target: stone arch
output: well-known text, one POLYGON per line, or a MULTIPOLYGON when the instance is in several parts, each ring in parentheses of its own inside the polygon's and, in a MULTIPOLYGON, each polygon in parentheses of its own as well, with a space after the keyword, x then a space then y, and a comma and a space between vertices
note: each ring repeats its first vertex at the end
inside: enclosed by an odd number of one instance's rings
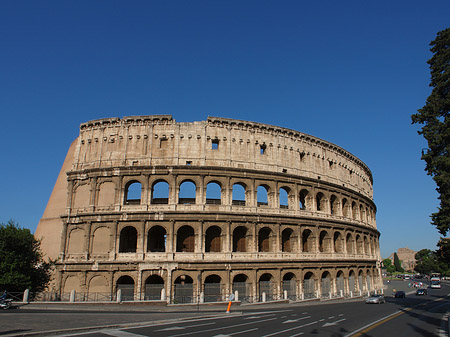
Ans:
POLYGON ((110 294, 110 288, 108 283, 104 276, 96 275, 91 278, 89 282, 88 291, 89 294, 96 293, 110 294))
POLYGON ((257 205, 258 207, 265 206, 269 206, 269 196, 270 188, 269 186, 265 184, 262 184, 257 187, 257 205))
POLYGON ((319 251, 322 252, 327 253, 331 252, 331 238, 327 230, 321 230, 319 236, 319 251))
POLYGON ((221 228, 217 226, 211 226, 206 230, 205 235, 205 252, 220 252, 222 251, 221 238, 221 228))
POLYGON ((135 227, 131 226, 127 226, 122 229, 120 233, 119 248, 119 253, 135 253, 137 249, 137 231, 135 227))
POLYGON ((232 191, 232 205, 242 206, 246 206, 246 192, 247 194, 246 188, 247 190, 246 184, 240 182, 233 184, 232 191))
POLYGON ((77 185, 74 191, 74 195, 73 208, 84 208, 89 206, 90 204, 90 189, 91 189, 90 185, 86 183, 87 184, 81 184, 77 185))
POLYGON ((347 233, 346 238, 346 248, 347 254, 354 254, 355 252, 355 244, 353 236, 351 233, 347 233))
POLYGON ((279 188, 279 207, 283 209, 289 209, 289 200, 290 188, 285 186, 279 188))
POLYGON ((309 229, 304 229, 302 232, 302 251, 305 252, 313 252, 314 250, 314 237, 313 232, 309 229))
POLYGON ((357 234, 356 237, 356 250, 357 254, 363 254, 363 241, 360 234, 357 234))
POLYGON ((352 218, 355 220, 357 219, 357 209, 356 202, 353 201, 351 205, 352 218))
POLYGON ((274 280, 272 274, 268 273, 265 273, 260 276, 258 281, 259 289, 259 300, 262 301, 264 292, 266 295, 266 300, 272 300, 274 299, 275 291, 275 287, 274 280))
POLYGON ((316 210, 321 212, 325 212, 326 210, 325 201, 325 197, 323 193, 322 192, 318 192, 316 195, 316 210))
POLYGON ((299 194, 299 200, 300 206, 299 204, 300 210, 308 210, 307 199, 309 192, 307 189, 302 189, 299 194))
POLYGON ((244 226, 237 226, 233 231, 233 252, 246 252, 247 250, 247 243, 248 229, 244 226))
POLYGON ((336 289, 339 296, 343 296, 345 293, 345 289, 344 272, 341 270, 339 270, 336 275, 336 289))
POLYGON ((168 204, 169 202, 170 186, 166 181, 162 179, 158 179, 152 184, 151 191, 151 204, 168 204))
POLYGON ((338 215, 338 211, 339 211, 338 207, 339 203, 338 199, 333 193, 330 198, 330 213, 333 215, 338 215))
POLYGON ((205 302, 216 302, 221 301, 223 300, 222 295, 223 286, 221 277, 219 275, 215 274, 211 274, 206 277, 204 281, 204 298, 205 302))
POLYGON ((296 300, 296 288, 297 290, 296 278, 295 274, 291 272, 287 272, 283 275, 282 282, 282 287, 283 293, 286 292, 287 296, 288 299, 292 300, 296 300))
POLYGON ((162 300, 162 298, 161 294, 163 289, 164 289, 165 285, 164 279, 159 275, 153 274, 148 277, 145 281, 144 299, 147 300, 162 300))
POLYGON ((142 189, 142 184, 140 181, 136 180, 132 180, 128 182, 127 182, 125 186, 124 197, 124 204, 127 205, 138 205, 141 203, 142 189))
POLYGON ((350 211, 350 206, 348 200, 345 198, 343 198, 342 201, 342 215, 347 218, 349 217, 350 211))
POLYGON ((291 228, 287 228, 283 230, 281 235, 282 243, 282 252, 293 252, 295 249, 295 243, 293 231, 291 228))
POLYGON ((272 230, 268 227, 264 227, 259 230, 258 235, 258 251, 261 252, 270 252, 273 250, 272 247, 272 240, 273 234, 272 230))
POLYGON ((193 180, 189 179, 185 179, 180 183, 179 188, 178 204, 195 204, 196 202, 196 192, 197 186, 195 182, 193 180))
POLYGON ((97 205, 100 206, 113 206, 115 203, 115 191, 116 187, 113 181, 105 181, 100 183, 99 182, 97 201, 97 205))
POLYGON ((314 298, 316 297, 315 280, 315 276, 313 272, 309 271, 310 272, 306 272, 303 278, 303 287, 304 297, 305 299, 314 298))
POLYGON ((245 274, 242 273, 235 275, 232 280, 232 289, 233 293, 238 292, 238 300, 244 303, 247 303, 251 301, 252 289, 252 285, 250 281, 249 283, 249 277, 245 274))
POLYGON ((358 287, 361 292, 363 292, 365 289, 365 283, 364 274, 362 270, 361 269, 358 273, 358 287))
POLYGON ((355 293, 356 290, 357 292, 356 283, 356 275, 354 271, 350 269, 348 281, 349 287, 349 291, 353 293, 355 293))
POLYGON ((73 290, 75 290, 77 292, 81 292, 81 283, 79 277, 75 276, 70 276, 65 279, 63 290, 63 293, 69 293, 73 290))
POLYGON ((174 302, 177 303, 192 303, 193 301, 194 292, 193 283, 193 279, 188 275, 180 275, 175 279, 174 284, 174 302))
POLYGON ((95 229, 93 234, 92 247, 92 254, 105 254, 110 252, 111 250, 111 233, 109 228, 104 226, 102 226, 95 229))
POLYGON ((220 182, 218 181, 211 181, 207 183, 206 192, 206 204, 221 205, 222 191, 222 187, 220 182))
POLYGON ((334 252, 339 253, 343 253, 344 251, 344 241, 340 232, 339 231, 335 231, 333 240, 334 244, 334 252))
POLYGON ((176 251, 179 252, 194 252, 195 250, 195 232, 193 228, 192 227, 188 225, 183 225, 185 226, 180 227, 177 232, 177 240, 176 251))
POLYGON ((370 249, 369 242, 367 236, 364 236, 364 244, 363 242, 364 246, 364 254, 369 255, 370 255, 370 249))
POLYGON ((331 275, 328 271, 324 271, 321 276, 321 285, 322 297, 328 297, 331 292, 332 292, 331 285, 331 275))
POLYGON ((116 282, 116 289, 121 291, 121 297, 122 301, 133 301, 134 299, 134 288, 135 284, 134 280, 131 276, 127 275, 121 275, 116 282))
POLYGON ((70 254, 80 254, 84 252, 85 240, 85 233, 83 229, 79 228, 74 228, 76 229, 71 230, 68 237, 69 238, 68 243, 67 253, 70 254))
POLYGON ((159 225, 156 225, 151 227, 148 231, 147 244, 147 252, 165 252, 166 250, 167 233, 165 228, 159 225))

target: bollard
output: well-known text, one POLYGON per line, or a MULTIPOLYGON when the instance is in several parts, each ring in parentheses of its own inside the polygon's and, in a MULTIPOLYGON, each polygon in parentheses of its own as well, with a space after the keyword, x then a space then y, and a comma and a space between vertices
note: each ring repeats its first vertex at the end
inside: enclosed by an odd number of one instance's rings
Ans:
POLYGON ((161 301, 165 301, 166 299, 166 292, 164 287, 161 291, 161 301))
POLYGON ((284 300, 287 300, 288 299, 287 290, 284 290, 283 294, 284 300))
POLYGON ((204 292, 201 292, 200 295, 200 303, 204 303, 204 292))
POLYGON ((235 301, 239 301, 239 295, 238 297, 239 293, 238 290, 235 290, 234 295, 235 301))
POLYGON ((340 290, 340 297, 343 297, 343 290, 340 290))
POLYGON ((118 289, 117 292, 117 299, 116 299, 119 304, 122 300, 121 299, 121 289, 118 289))
POLYGON ((266 302, 266 294, 264 291, 262 294, 262 302, 266 302))
POLYGON ((304 293, 303 294, 302 292, 301 297, 302 302, 305 298, 304 297, 304 293))
POLYGON ((24 292, 23 297, 23 303, 29 303, 29 294, 30 290, 28 289, 27 288, 24 292))
POLYGON ((73 290, 70 292, 70 297, 69 301, 71 302, 75 302, 75 298, 76 292, 77 291, 73 290))
POLYGON ((329 294, 329 298, 332 299, 332 294, 330 290, 329 294))
POLYGON ((232 302, 235 298, 234 294, 231 294, 229 297, 229 301, 226 313, 230 313, 231 306, 232 302))
POLYGON ((351 290, 350 292, 350 296, 352 299, 353 295, 353 292, 351 290))

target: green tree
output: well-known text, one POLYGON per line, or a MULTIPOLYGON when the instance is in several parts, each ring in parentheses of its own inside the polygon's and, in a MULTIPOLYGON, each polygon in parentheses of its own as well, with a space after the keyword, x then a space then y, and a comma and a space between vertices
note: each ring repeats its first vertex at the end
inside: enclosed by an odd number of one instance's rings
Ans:
POLYGON ((394 273, 395 271, 395 267, 392 263, 391 259, 387 258, 383 260, 383 266, 387 269, 385 270, 389 273, 394 273))
POLYGON ((430 85, 433 89, 423 108, 419 109, 417 113, 412 115, 412 123, 424 125, 418 133, 424 136, 428 143, 428 149, 422 152, 422 158, 426 163, 426 173, 431 176, 437 185, 436 189, 439 194, 440 205, 437 212, 431 215, 432 223, 444 237, 448 233, 450 226, 450 118, 449 114, 450 110, 450 27, 437 33, 437 37, 430 44, 433 57, 427 61, 430 66, 431 78, 430 85))
POLYGON ((40 241, 36 240, 28 229, 20 228, 12 219, 6 224, 0 224, 0 289, 5 289, 9 291, 23 291, 28 288, 35 292, 43 291, 50 281, 51 271, 53 261, 44 261, 40 248, 40 241))
POLYGON ((439 269, 439 265, 436 253, 428 249, 422 249, 415 254, 416 264, 415 270, 420 273, 423 274, 430 274, 433 272, 440 272, 439 269))
POLYGON ((398 272, 402 272, 400 273, 404 272, 404 270, 401 265, 401 262, 398 257, 397 253, 394 253, 394 264, 395 270, 398 272))

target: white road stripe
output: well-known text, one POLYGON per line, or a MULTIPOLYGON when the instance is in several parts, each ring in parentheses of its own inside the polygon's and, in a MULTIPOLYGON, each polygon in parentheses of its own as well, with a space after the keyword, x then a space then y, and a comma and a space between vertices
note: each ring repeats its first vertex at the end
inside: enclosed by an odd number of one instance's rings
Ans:
POLYGON ((283 330, 270 334, 262 336, 262 337, 266 337, 273 336, 275 335, 284 333, 290 331, 298 329, 311 325, 318 323, 318 321, 313 321, 315 322, 312 322, 305 324, 301 326, 295 327, 288 329, 283 330))
POLYGON ((186 325, 182 327, 175 326, 173 327, 168 327, 163 329, 155 330, 155 332, 158 331, 162 331, 177 330, 186 329, 196 327, 204 326, 209 325, 213 325, 217 323, 213 322, 210 322, 212 323, 208 323, 193 325, 186 325))
POLYGON ((102 334, 105 334, 110 336, 119 337, 147 337, 144 335, 136 334, 118 330, 109 330, 105 331, 101 331, 102 334))

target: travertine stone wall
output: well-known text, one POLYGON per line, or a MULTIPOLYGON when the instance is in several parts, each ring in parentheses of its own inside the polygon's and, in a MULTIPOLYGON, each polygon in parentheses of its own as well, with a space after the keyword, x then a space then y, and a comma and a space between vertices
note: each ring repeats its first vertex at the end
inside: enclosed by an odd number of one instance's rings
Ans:
POLYGON ((263 291, 271 298, 280 298, 286 292, 295 299, 378 290, 381 286, 379 263, 379 233, 376 228, 376 207, 373 201, 372 176, 367 166, 355 156, 334 144, 296 131, 265 124, 221 118, 210 117, 205 121, 179 124, 168 115, 100 119, 81 124, 79 136, 70 149, 36 234, 42 241, 42 247, 51 258, 59 257, 55 283, 55 288, 63 294, 74 290, 86 294, 108 294, 114 297, 118 288, 133 299, 155 299, 157 293, 163 289, 168 301, 193 301, 194 297, 220 300, 232 291, 238 290, 250 301, 260 300, 263 291), (183 191, 187 183, 195 187, 186 198, 183 191), (238 187, 244 194, 236 197, 238 187), (216 194, 209 192, 215 186, 216 194))

